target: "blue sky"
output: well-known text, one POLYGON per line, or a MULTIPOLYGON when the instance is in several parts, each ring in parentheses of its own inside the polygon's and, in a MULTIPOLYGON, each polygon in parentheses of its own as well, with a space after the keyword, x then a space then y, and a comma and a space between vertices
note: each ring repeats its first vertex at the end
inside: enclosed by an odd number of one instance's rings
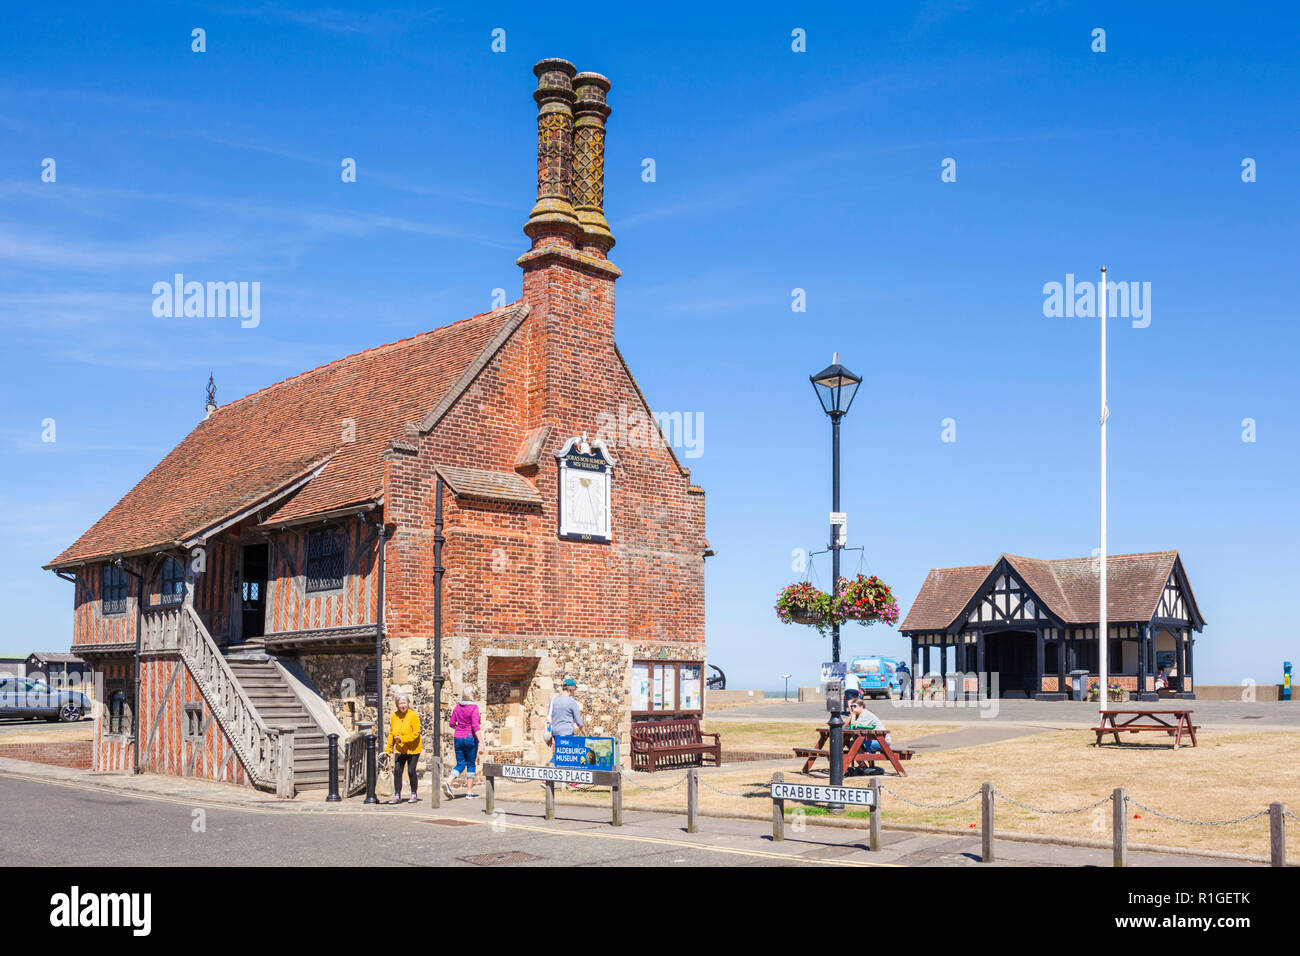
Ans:
MULTIPOLYGON (((655 409, 703 415, 703 455, 687 462, 707 492, 709 655, 739 687, 811 682, 829 647, 810 630, 778 624, 771 607, 797 548, 823 548, 829 500, 829 427, 806 380, 836 352, 866 381, 844 425, 843 496, 851 542, 909 606, 929 567, 991 562, 1001 551, 1044 557, 1087 555, 1097 543, 1097 320, 1045 317, 1043 284, 1075 276, 1151 283, 1150 325, 1111 322, 1111 552, 1179 549, 1208 623, 1195 658, 1201 681, 1277 680, 1281 660, 1300 657, 1293 616, 1298 410, 1295 359, 1297 16, 1287 5, 1013 3, 771 4, 713 11, 704 5, 611 5, 566 23, 545 5, 299 7, 249 4, 58 4, 11 8, 0 43, 0 325, 4 338, 0 399, 0 654, 64 648, 70 639, 72 587, 39 568, 89 526, 198 421, 210 370, 224 402, 317 364, 488 309, 494 287, 519 296, 523 225, 534 194, 533 62, 556 55, 611 77, 606 213, 618 241, 618 341, 655 409), (155 318, 150 287, 178 271, 200 280, 260 281, 261 321, 155 318), (358 182, 340 182, 342 158, 357 159, 358 182), (206 29, 207 52, 191 52, 192 28, 206 29), (41 182, 43 158, 56 159, 56 182, 41 182), (794 288, 806 290, 807 312, 791 312, 794 288), (807 52, 791 51, 793 29, 806 30, 807 52), (493 29, 506 30, 506 52, 491 51, 493 29), (1256 160, 1257 182, 1241 181, 1246 157, 1256 160), (1094 28, 1106 30, 1106 52, 1092 52, 1094 28), (946 158, 956 160, 956 182, 940 181, 946 158), (1256 421, 1256 442, 1242 441, 1244 418, 1256 421), (642 181, 643 159, 655 159, 656 181, 642 181), (55 419, 56 441, 42 442, 43 420, 55 419), (940 440, 950 417, 958 440, 940 440)), ((904 652, 892 630, 848 628, 846 653, 904 652)))

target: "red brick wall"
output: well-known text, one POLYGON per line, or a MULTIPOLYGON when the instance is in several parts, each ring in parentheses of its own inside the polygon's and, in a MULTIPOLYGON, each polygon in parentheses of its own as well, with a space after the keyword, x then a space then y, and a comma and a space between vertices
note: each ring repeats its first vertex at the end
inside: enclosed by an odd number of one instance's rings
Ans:
POLYGON ((93 744, 89 740, 57 743, 25 743, 0 745, 0 756, 21 760, 78 769, 90 769, 92 765, 92 756, 93 744))
POLYGON ((552 427, 538 468, 520 472, 539 487, 542 507, 481 502, 445 495, 444 636, 484 634, 704 642, 703 562, 704 538, 703 495, 690 491, 690 480, 667 447, 610 446, 614 458, 611 544, 558 540, 556 452, 568 437, 596 434, 603 416, 616 415, 620 405, 649 411, 614 347, 614 279, 598 271, 555 260, 524 273, 524 297, 532 309, 527 319, 432 432, 419 438, 419 454, 393 453, 386 464, 386 518, 398 527, 388 555, 388 617, 394 635, 428 637, 432 632, 433 500, 437 463, 511 472, 528 431, 544 424, 552 427))

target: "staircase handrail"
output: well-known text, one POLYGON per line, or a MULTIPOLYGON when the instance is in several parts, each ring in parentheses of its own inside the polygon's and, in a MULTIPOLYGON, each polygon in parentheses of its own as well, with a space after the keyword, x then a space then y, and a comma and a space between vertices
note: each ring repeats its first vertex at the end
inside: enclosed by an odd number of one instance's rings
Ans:
POLYGON ((185 605, 180 621, 178 643, 181 656, 212 710, 214 716, 230 741, 255 786, 265 790, 276 790, 280 759, 279 732, 268 727, 252 703, 200 618, 190 605, 185 605))

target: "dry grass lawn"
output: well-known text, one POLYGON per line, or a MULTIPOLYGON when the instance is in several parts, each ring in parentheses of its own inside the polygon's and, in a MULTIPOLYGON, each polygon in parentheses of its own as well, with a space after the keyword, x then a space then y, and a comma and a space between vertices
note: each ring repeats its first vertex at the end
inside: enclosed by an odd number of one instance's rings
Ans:
MULTIPOLYGON (((1107 798, 1115 787, 1125 786, 1131 799, 1169 815, 1198 820, 1224 820, 1266 809, 1270 801, 1283 801, 1292 811, 1300 811, 1300 731, 1231 732, 1209 729, 1200 732, 1200 746, 1172 750, 1160 735, 1142 735, 1147 744, 1095 747, 1092 733, 1074 729, 1043 732, 1020 738, 939 753, 920 753, 906 765, 907 779, 884 774, 883 822, 920 823, 965 829, 979 820, 979 798, 949 809, 926 809, 908 805, 899 797, 930 804, 949 802, 978 792, 982 781, 992 781, 1000 792, 1034 808, 1073 809, 1107 798)), ((1197 826, 1163 819, 1131 804, 1128 821, 1130 842, 1268 855, 1268 816, 1226 826, 1197 826)), ((825 771, 803 777, 798 771, 802 763, 792 758, 788 764, 732 765, 701 775, 701 808, 762 817, 771 816, 767 788, 774 770, 784 771, 787 781, 825 782, 825 771)), ((995 811, 998 830, 1108 839, 1112 830, 1109 799, 1096 810, 1060 815, 1022 809, 1000 798, 995 811)), ((807 724, 743 724, 718 721, 727 749, 780 749, 776 742, 806 741, 810 732, 807 724)), ((624 796, 624 808, 685 807, 685 785, 664 791, 639 789, 637 785, 663 788, 683 778, 681 770, 632 775, 624 796)), ((894 726, 894 738, 901 744, 922 735, 952 729, 951 725, 894 726)), ((608 801, 605 793, 560 790, 558 801, 608 801)), ((541 799, 539 788, 502 789, 502 797, 541 799)), ((1292 842, 1300 841, 1300 825, 1287 821, 1292 842)), ((848 783, 865 785, 867 777, 851 777, 848 783)))
MULTIPOLYGON (((794 746, 810 747, 816 744, 818 727, 806 721, 775 722, 769 721, 706 720, 704 726, 705 732, 720 733, 724 751, 773 752, 790 752, 794 746)), ((905 724, 890 722, 891 738, 900 746, 906 746, 906 742, 925 735, 959 729, 959 724, 905 724)))

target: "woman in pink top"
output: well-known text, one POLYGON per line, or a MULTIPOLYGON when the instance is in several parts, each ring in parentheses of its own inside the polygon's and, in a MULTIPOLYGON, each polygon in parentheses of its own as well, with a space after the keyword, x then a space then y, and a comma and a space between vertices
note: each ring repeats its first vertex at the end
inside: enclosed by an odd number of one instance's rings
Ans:
POLYGON ((451 784, 462 772, 466 774, 467 786, 467 798, 475 799, 474 784, 480 722, 479 709, 475 702, 476 688, 472 685, 466 685, 463 689, 461 700, 454 708, 448 720, 454 732, 455 768, 443 785, 448 797, 454 797, 451 784))

